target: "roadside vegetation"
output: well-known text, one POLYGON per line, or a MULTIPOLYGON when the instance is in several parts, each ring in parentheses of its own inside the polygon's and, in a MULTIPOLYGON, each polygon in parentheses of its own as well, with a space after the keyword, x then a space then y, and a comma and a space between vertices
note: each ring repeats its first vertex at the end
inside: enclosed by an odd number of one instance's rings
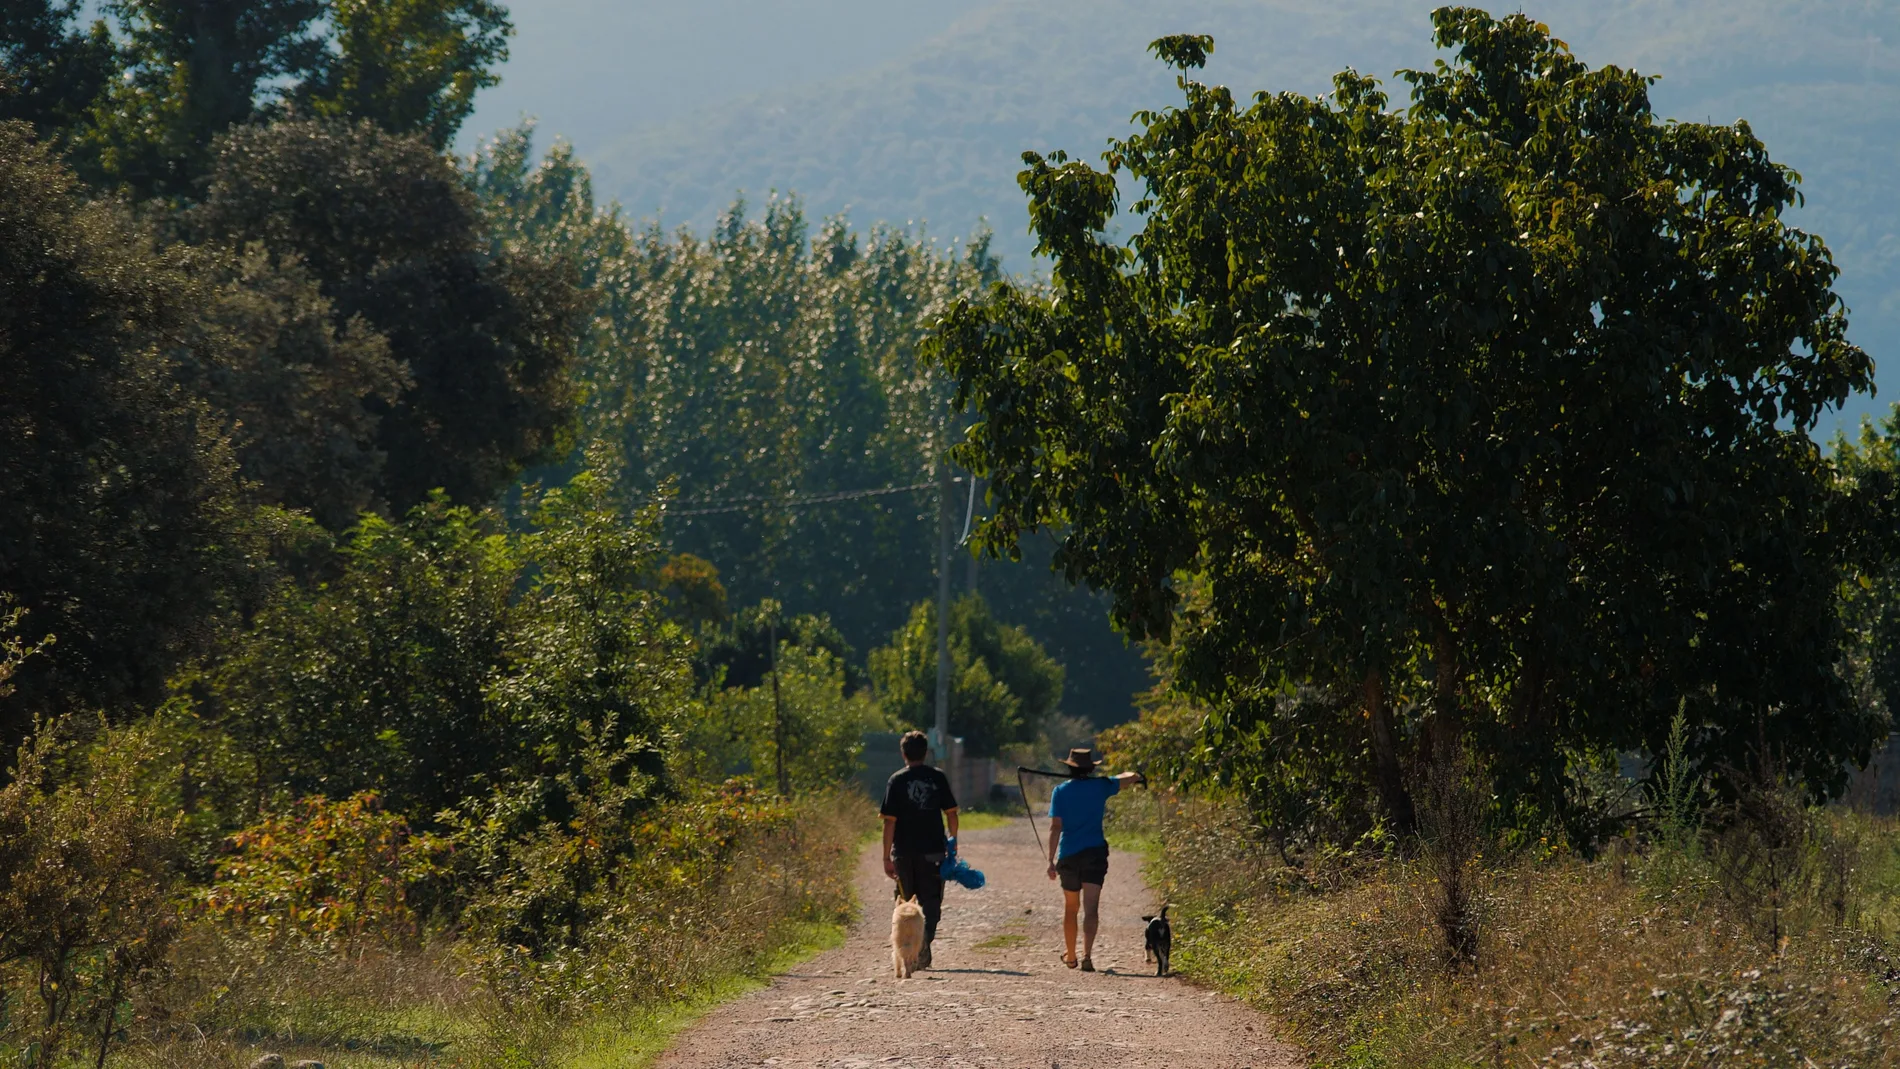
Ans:
MULTIPOLYGON (((950 300, 996 277, 983 243, 949 252, 906 230, 809 229, 795 200, 733 210, 713 235, 639 230, 592 200, 587 174, 560 145, 535 160, 526 129, 504 133, 468 160, 445 151, 507 50, 507 12, 486 0, 376 4, 291 0, 223 6, 143 0, 86 7, 29 0, 0 15, 0 714, 0 1061, 23 1066, 241 1066, 266 1053, 339 1065, 627 1065, 715 1000, 834 939, 854 913, 850 877, 875 817, 854 787, 865 734, 915 725, 935 687, 927 597, 935 587, 939 458, 953 420, 944 376, 917 360, 918 343, 950 300)), ((1032 737, 1062 706, 1063 669, 1023 625, 1137 669, 1085 594, 1052 598, 1067 611, 1006 614, 1052 584, 1020 570, 990 570, 982 593, 960 567, 952 728, 985 754, 1032 737)))
POLYGON ((838 934, 870 808, 849 790, 866 735, 927 722, 946 644, 950 727, 974 755, 1034 760, 1079 742, 1133 690, 1134 654, 1102 618, 1143 644, 1156 680, 1104 747, 1172 791, 1128 806, 1182 915, 1182 968, 1272 1009, 1322 1063, 1343 1066, 1875 1065, 1890 1057, 1889 958, 1900 923, 1900 833, 1828 805, 1892 733, 1888 693, 1900 677, 1900 421, 1823 451, 1810 436, 1826 412, 1872 384, 1872 358, 1851 342, 1827 245, 1783 221, 1799 182, 1746 127, 1660 121, 1640 73, 1583 67, 1537 22, 1453 8, 1433 16, 1445 64, 1409 75, 1411 108, 1349 71, 1328 97, 1234 95, 1192 80, 1214 42, 1188 35, 1155 42, 1183 95, 1093 166, 1033 152, 1021 177, 1049 280, 1005 279, 982 238, 951 252, 910 231, 808 225, 795 200, 734 207, 710 235, 630 229, 563 146, 536 160, 524 128, 459 161, 443 151, 505 50, 506 13, 483 0, 384 5, 281 0, 184 15, 170 0, 124 0, 87 30, 77 4, 14 4, 0 28, 0 755, 0 1059, 28 1066, 245 1065, 264 1051, 336 1064, 624 1065, 709 1002, 838 934), (938 618, 935 550, 964 523, 981 568, 958 556, 938 618), (1143 190, 1130 246, 1106 236, 1122 188, 1143 190))

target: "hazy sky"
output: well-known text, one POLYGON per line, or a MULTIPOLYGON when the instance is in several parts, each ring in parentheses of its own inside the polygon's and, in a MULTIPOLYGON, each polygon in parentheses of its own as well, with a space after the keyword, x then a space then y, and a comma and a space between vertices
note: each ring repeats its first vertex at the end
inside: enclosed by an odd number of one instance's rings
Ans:
POLYGON ((468 144, 526 116, 538 116, 544 134, 566 136, 583 155, 606 139, 681 118, 710 103, 868 70, 917 47, 987 0, 513 0, 508 4, 517 30, 501 85, 484 92, 462 138, 468 144))

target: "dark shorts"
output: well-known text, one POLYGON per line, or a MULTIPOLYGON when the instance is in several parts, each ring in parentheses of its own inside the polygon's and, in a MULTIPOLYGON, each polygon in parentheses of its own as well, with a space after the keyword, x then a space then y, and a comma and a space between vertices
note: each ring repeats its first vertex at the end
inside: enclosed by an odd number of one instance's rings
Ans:
POLYGON ((1060 885, 1064 891, 1079 892, 1084 884, 1103 885, 1108 869, 1109 852, 1107 845, 1083 849, 1062 857, 1056 863, 1060 885))

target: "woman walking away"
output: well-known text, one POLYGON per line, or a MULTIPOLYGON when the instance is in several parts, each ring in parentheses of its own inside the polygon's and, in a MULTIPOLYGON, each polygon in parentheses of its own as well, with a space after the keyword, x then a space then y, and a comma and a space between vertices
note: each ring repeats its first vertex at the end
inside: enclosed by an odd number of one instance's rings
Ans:
POLYGON ((1058 785, 1052 794, 1048 812, 1050 820, 1048 878, 1059 881, 1064 895, 1063 931, 1065 944, 1064 962, 1068 967, 1093 972, 1092 949, 1098 928, 1100 892, 1108 869, 1108 846, 1103 830, 1106 801, 1128 782, 1145 782, 1138 773, 1126 772, 1111 778, 1092 777, 1095 762, 1091 748, 1074 748, 1062 763, 1070 768, 1070 779, 1058 785), (1079 960, 1076 955, 1077 919, 1078 907, 1082 914, 1083 951, 1079 960))

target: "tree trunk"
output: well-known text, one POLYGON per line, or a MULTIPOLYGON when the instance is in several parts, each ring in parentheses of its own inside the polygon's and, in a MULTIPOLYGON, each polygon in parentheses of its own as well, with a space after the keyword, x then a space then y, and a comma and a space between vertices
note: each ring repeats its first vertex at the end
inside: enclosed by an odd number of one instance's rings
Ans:
POLYGON ((1404 785, 1398 750, 1398 742, 1390 710, 1385 700, 1382 675, 1377 670, 1368 672, 1360 688, 1368 722, 1370 743, 1375 765, 1375 778, 1382 804, 1395 832, 1408 837, 1416 829, 1416 817, 1412 801, 1404 785))

